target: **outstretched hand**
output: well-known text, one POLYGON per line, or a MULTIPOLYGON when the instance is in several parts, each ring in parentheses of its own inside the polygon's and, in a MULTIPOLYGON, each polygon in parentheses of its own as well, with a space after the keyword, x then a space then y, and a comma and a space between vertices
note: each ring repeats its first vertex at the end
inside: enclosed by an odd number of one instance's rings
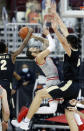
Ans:
POLYGON ((55 20, 59 25, 60 21, 60 18, 57 12, 56 11, 56 2, 51 2, 51 13, 53 17, 52 16, 53 20, 55 20))
POLYGON ((51 13, 55 13, 54 14, 56 13, 56 2, 51 2, 50 8, 51 6, 51 13))

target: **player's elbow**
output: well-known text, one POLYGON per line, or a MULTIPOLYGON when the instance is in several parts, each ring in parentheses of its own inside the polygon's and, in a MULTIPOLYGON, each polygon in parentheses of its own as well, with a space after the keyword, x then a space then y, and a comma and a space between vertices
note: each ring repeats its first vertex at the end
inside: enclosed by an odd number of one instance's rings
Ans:
POLYGON ((41 55, 39 55, 36 57, 36 61, 39 65, 41 63, 42 59, 43 59, 41 55))
POLYGON ((37 98, 40 99, 44 99, 45 97, 45 90, 43 89, 39 90, 36 92, 36 94, 37 98))

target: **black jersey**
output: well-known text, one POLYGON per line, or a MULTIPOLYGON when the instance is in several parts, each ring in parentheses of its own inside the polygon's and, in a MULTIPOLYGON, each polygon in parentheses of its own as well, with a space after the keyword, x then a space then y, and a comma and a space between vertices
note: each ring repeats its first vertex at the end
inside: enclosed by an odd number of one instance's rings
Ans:
POLYGON ((64 80, 79 80, 79 76, 80 64, 80 54, 79 50, 75 51, 71 50, 71 56, 69 57, 66 53, 64 56, 64 61, 63 70, 64 76, 64 80))
POLYGON ((12 76, 13 72, 14 64, 12 63, 11 54, 0 54, 0 80, 6 80, 11 81, 12 76))

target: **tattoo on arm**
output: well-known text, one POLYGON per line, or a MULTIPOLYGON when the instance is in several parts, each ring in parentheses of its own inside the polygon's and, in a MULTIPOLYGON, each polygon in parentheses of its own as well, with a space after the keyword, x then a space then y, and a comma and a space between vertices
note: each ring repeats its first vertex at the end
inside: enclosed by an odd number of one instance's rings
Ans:
POLYGON ((50 42, 46 39, 42 37, 36 36, 34 34, 34 37, 35 39, 40 41, 44 44, 47 44, 48 46, 49 43, 50 42))
POLYGON ((13 57, 15 57, 19 55, 21 53, 22 53, 23 50, 26 46, 27 45, 33 31, 34 30, 30 29, 26 37, 23 42, 19 48, 19 49, 14 52, 13 57))

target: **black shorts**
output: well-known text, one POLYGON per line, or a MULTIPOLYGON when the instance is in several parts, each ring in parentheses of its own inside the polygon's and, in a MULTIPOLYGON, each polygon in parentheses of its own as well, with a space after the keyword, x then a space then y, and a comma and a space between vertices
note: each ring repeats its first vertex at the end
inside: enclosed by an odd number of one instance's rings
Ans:
POLYGON ((10 82, 7 80, 0 80, 0 84, 7 92, 7 97, 9 103, 11 96, 11 95, 10 82))
POLYGON ((64 100, 67 100, 76 99, 78 95, 80 87, 79 86, 79 82, 70 80, 68 81, 64 81, 59 84, 55 86, 52 86, 46 89, 48 93, 52 96, 53 99, 60 98, 64 98, 64 100))

